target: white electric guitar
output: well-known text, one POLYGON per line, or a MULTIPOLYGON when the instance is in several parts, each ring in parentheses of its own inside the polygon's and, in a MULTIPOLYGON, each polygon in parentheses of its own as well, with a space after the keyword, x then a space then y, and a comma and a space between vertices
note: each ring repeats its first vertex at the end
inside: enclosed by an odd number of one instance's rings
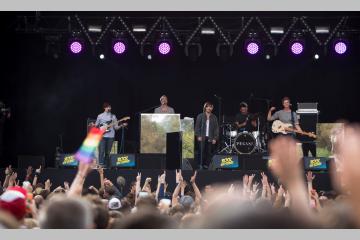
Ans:
MULTIPOLYGON (((104 133, 109 132, 111 127, 118 124, 118 123, 126 121, 130 119, 130 117, 128 116, 126 117, 124 117, 116 121, 113 121, 111 120, 105 123, 101 124, 100 124, 99 128, 104 130, 106 132, 104 133)), ((127 125, 127 123, 123 123, 119 126, 122 127, 128 126, 127 125)), ((94 124, 90 124, 90 126, 95 126, 94 124)))
POLYGON ((296 129, 293 128, 292 124, 288 124, 284 123, 279 120, 275 120, 272 125, 272 132, 277 133, 287 134, 293 132, 303 135, 305 135, 312 138, 316 138, 317 136, 312 132, 306 132, 300 131, 296 129))

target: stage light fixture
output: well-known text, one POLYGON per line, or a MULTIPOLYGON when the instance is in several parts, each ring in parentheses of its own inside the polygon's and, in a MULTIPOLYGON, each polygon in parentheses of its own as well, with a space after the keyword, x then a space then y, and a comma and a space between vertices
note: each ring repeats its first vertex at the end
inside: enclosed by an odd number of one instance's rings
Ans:
POLYGON ((345 40, 341 39, 338 39, 334 40, 333 44, 333 48, 336 54, 340 55, 344 55, 347 52, 348 48, 348 42, 345 40))
POLYGON ((168 38, 169 34, 167 32, 163 32, 161 33, 160 34, 160 38, 157 43, 156 46, 158 52, 161 55, 165 56, 170 54, 172 50, 172 43, 169 37, 168 38))
POLYGON ((80 54, 83 50, 84 47, 82 41, 75 39, 69 41, 69 48, 71 52, 71 53, 76 54, 80 54))
POLYGON ((117 39, 113 41, 112 48, 115 54, 121 55, 121 54, 125 53, 126 49, 126 45, 125 41, 118 39, 117 39))
POLYGON ((304 52, 305 48, 305 41, 303 39, 301 34, 299 33, 293 33, 293 36, 291 40, 290 39, 289 47, 292 54, 298 56, 302 54, 304 52))
POLYGON ((133 28, 133 32, 146 32, 146 26, 144 25, 134 25, 133 28))
POLYGON ((260 51, 261 47, 260 42, 257 37, 257 33, 253 32, 252 32, 250 33, 249 34, 249 38, 245 40, 245 49, 248 54, 253 55, 253 56, 258 54, 260 51))
POLYGON ((319 54, 315 54, 314 57, 315 60, 318 60, 320 58, 319 54))
POLYGON ((206 35, 214 35, 215 33, 215 29, 213 28, 207 28, 205 27, 201 29, 201 34, 206 35))
POLYGON ((318 34, 328 34, 330 32, 330 28, 327 26, 315 26, 315 32, 318 34))
POLYGON ((284 34, 284 28, 282 27, 271 27, 270 29, 270 33, 273 34, 284 34))

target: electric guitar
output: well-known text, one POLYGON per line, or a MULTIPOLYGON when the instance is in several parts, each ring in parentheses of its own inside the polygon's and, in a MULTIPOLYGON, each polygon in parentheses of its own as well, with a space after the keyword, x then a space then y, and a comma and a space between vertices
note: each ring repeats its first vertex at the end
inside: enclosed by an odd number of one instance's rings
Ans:
MULTIPOLYGON (((110 128, 114 126, 115 125, 116 125, 121 122, 129 120, 130 118, 131 117, 127 116, 125 117, 124 117, 114 122, 111 120, 105 123, 100 124, 99 127, 101 129, 105 130, 105 133, 110 132, 110 128)), ((127 126, 122 124, 122 126, 120 127, 127 126)))
POLYGON ((288 124, 284 123, 279 120, 275 120, 272 125, 272 132, 277 133, 287 134, 291 132, 294 132, 303 135, 305 135, 312 138, 316 138, 317 136, 312 132, 306 132, 300 131, 296 129, 293 128, 292 124, 288 124))

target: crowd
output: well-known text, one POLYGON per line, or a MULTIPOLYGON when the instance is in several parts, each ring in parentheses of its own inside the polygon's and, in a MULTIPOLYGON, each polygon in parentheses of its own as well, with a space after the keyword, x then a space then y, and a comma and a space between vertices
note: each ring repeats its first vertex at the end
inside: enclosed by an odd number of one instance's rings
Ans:
POLYGON ((285 137, 279 137, 271 141, 269 148, 272 160, 271 169, 273 175, 279 180, 271 183, 265 173, 261 173, 261 181, 257 182, 254 174, 244 175, 242 183, 233 182, 226 185, 207 185, 201 191, 197 185, 197 172, 189 179, 184 179, 181 170, 176 171, 176 189, 168 189, 166 171, 156 179, 146 178, 140 172, 132 184, 129 192, 124 192, 125 180, 120 175, 114 183, 105 177, 103 169, 80 161, 76 175, 72 183, 64 182, 63 186, 53 187, 51 181, 37 182, 42 168, 34 170, 29 166, 24 182, 17 181, 17 173, 12 170, 10 165, 6 170, 6 177, 3 182, 0 194, 0 228, 57 229, 80 229, 175 228, 356 228, 360 227, 360 189, 357 185, 360 181, 360 127, 356 125, 346 125, 338 142, 336 157, 336 167, 332 169, 331 176, 335 191, 328 194, 322 194, 319 189, 314 189, 312 182, 316 176, 311 172, 304 173, 299 164, 300 158, 297 154, 295 140, 285 137), (100 187, 84 187, 84 182, 88 174, 95 169, 99 173, 100 187), (152 189, 150 183, 157 180, 157 189, 152 189))

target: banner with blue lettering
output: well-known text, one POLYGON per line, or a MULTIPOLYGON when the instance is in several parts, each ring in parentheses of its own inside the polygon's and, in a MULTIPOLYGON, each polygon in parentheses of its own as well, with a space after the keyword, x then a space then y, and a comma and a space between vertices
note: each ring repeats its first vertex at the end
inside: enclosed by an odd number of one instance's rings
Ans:
POLYGON ((329 159, 330 158, 322 157, 304 157, 304 166, 305 170, 327 170, 327 162, 329 159))
POLYGON ((212 168, 215 169, 219 169, 217 168, 224 169, 234 169, 239 168, 239 160, 237 155, 214 155, 212 159, 212 168))
POLYGON ((75 154, 62 154, 60 157, 60 165, 66 167, 77 167, 78 165, 78 161, 74 158, 75 154))
POLYGON ((135 154, 112 154, 110 155, 111 163, 111 167, 122 167, 126 168, 135 167, 135 154))

